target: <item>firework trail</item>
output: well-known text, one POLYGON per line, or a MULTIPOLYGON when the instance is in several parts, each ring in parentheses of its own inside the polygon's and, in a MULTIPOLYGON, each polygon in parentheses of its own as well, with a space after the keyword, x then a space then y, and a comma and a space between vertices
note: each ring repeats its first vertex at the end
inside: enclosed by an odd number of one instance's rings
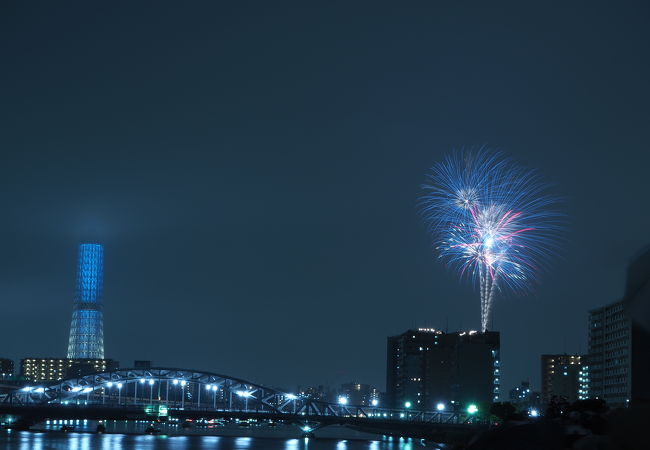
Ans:
POLYGON ((425 193, 420 200, 421 211, 429 230, 433 235, 436 250, 461 277, 470 279, 478 288, 481 301, 481 329, 486 332, 491 317, 492 305, 496 291, 507 288, 516 292, 527 292, 553 252, 560 227, 560 214, 552 209, 557 199, 545 194, 546 188, 534 171, 521 168, 499 153, 482 148, 473 152, 459 152, 452 154, 432 168, 423 187, 425 193))

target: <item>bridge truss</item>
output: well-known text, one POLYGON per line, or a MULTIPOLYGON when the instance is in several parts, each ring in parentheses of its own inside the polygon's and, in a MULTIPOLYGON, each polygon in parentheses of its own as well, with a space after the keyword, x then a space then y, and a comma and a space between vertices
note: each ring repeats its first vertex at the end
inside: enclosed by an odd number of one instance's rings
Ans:
POLYGON ((191 370, 172 368, 137 369, 133 368, 101 372, 39 384, 28 384, 0 397, 0 403, 19 406, 54 405, 79 405, 133 408, 142 407, 160 411, 165 409, 169 414, 206 411, 213 412, 251 413, 263 418, 265 413, 271 418, 296 422, 304 418, 304 422, 322 419, 342 418, 392 420, 437 424, 469 424, 475 420, 471 415, 440 411, 418 411, 407 409, 398 410, 371 406, 361 406, 327 402, 264 386, 241 379, 220 374, 191 370))

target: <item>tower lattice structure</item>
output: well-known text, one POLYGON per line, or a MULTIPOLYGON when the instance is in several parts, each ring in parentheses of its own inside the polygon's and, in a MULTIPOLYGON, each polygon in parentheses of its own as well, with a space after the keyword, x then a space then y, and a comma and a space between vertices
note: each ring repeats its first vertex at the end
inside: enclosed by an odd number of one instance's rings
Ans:
POLYGON ((78 262, 76 280, 76 294, 74 302, 67 355, 68 358, 104 359, 103 322, 103 305, 102 301, 103 285, 103 246, 99 244, 80 244, 78 254, 78 262))

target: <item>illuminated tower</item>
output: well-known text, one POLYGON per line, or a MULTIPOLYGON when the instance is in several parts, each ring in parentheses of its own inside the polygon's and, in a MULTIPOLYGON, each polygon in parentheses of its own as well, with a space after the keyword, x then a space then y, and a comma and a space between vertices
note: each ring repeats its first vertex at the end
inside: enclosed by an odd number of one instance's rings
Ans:
POLYGON ((103 284, 103 246, 99 244, 81 244, 79 248, 76 281, 76 296, 74 302, 69 341, 67 357, 70 358, 104 359, 102 296, 103 284))

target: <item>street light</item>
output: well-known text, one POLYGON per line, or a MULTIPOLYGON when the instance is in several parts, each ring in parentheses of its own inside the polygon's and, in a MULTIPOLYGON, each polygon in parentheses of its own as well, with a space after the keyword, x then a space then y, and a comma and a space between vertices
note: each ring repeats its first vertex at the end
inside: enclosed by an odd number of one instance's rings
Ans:
MULTIPOLYGON (((134 403, 137 403, 137 399, 138 399, 137 395, 137 391, 138 385, 139 384, 135 383, 134 398, 134 403)), ((146 379, 142 378, 139 380, 140 384, 144 384, 146 379)))
POLYGON ((110 397, 110 392, 107 390, 109 389, 112 387, 113 383, 111 382, 107 382, 106 385, 107 387, 108 388, 103 390, 102 401, 103 405, 105 402, 107 391, 110 397))
POLYGON ((117 382, 118 394, 118 405, 122 404, 121 403, 121 390, 123 385, 120 381, 118 384, 117 382))
POLYGON ((182 389, 182 399, 181 406, 184 410, 184 403, 185 395, 184 393, 187 382, 186 380, 181 380, 180 382, 182 389))
POLYGON ((155 382, 153 379, 149 379, 150 391, 150 405, 152 405, 153 401, 153 386, 155 382))
POLYGON ((240 391, 236 391, 236 393, 239 397, 243 397, 245 400, 245 409, 247 412, 248 408, 248 398, 251 397, 252 397, 252 393, 250 391, 246 391, 238 390, 240 391))
POLYGON ((286 399, 293 402, 293 412, 295 415, 296 411, 296 401, 298 398, 298 396, 294 394, 290 393, 289 393, 285 395, 286 399))

